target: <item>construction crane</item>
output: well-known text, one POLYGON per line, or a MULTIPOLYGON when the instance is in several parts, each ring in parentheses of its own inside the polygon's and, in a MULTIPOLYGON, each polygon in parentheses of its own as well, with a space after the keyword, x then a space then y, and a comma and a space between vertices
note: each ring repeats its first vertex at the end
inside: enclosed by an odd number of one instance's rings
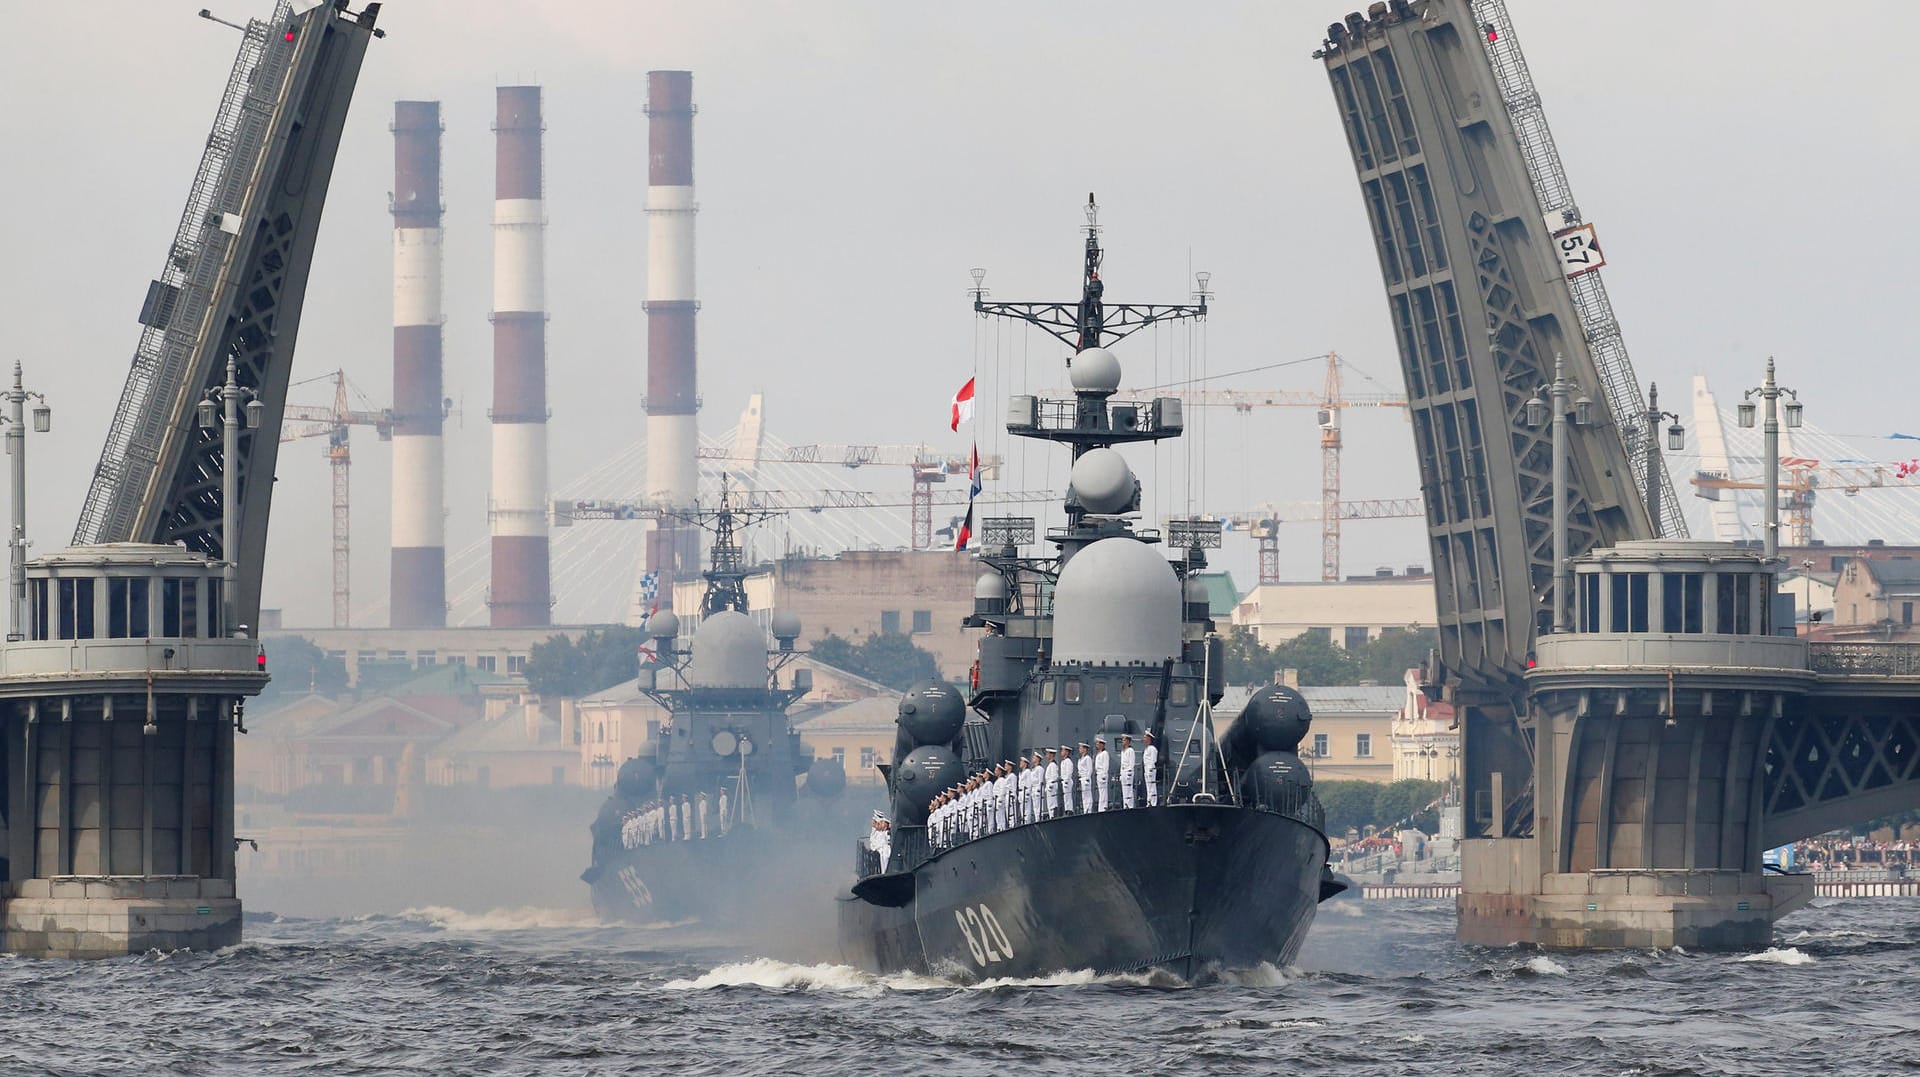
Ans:
MULTIPOLYGON (((1822 488, 1842 490, 1847 496, 1855 496, 1862 490, 1895 486, 1909 488, 1920 486, 1920 471, 1912 461, 1900 463, 1820 466, 1820 461, 1799 457, 1784 457, 1782 461, 1778 488, 1786 493, 1782 507, 1786 533, 1782 541, 1787 545, 1808 546, 1813 540, 1813 513, 1817 491, 1822 488)), ((1765 490, 1765 481, 1733 479, 1725 470, 1700 470, 1691 480, 1697 496, 1710 501, 1721 501, 1724 490, 1765 490)))
MULTIPOLYGON (((1324 502, 1290 502, 1269 504, 1250 511, 1202 517, 1217 520, 1228 530, 1246 530, 1256 542, 1258 551, 1258 583, 1263 584, 1280 583, 1278 559, 1278 529, 1282 522, 1322 519, 1324 535, 1324 514, 1327 508, 1324 502)), ((1423 498, 1362 500, 1338 503, 1336 510, 1344 520, 1362 520, 1423 517, 1426 513, 1423 498)))
POLYGON ((1342 511, 1340 457, 1343 446, 1341 412, 1349 407, 1408 407, 1405 396, 1392 394, 1345 394, 1340 370, 1344 362, 1336 352, 1325 354, 1326 370, 1324 385, 1320 393, 1304 390, 1225 390, 1181 389, 1121 390, 1136 395, 1174 396, 1193 406, 1230 407, 1245 414, 1258 407, 1315 407, 1321 434, 1321 501, 1318 516, 1322 523, 1322 580, 1332 581, 1340 579, 1341 522, 1345 519, 1372 517, 1353 517, 1342 511))
MULTIPOLYGON (((331 407, 286 405, 280 439, 282 443, 322 436, 327 438, 325 453, 332 472, 332 543, 333 627, 349 627, 350 615, 349 469, 351 464, 349 431, 352 426, 372 426, 384 442, 392 438, 393 415, 390 409, 353 408, 349 399, 349 383, 342 369, 294 384, 288 388, 331 379, 336 389, 331 407)), ((355 387, 352 393, 366 403, 366 397, 355 387)))
MULTIPOLYGON (((922 551, 932 547, 933 484, 946 482, 949 476, 969 474, 970 458, 936 453, 922 445, 901 445, 819 444, 792 446, 768 453, 764 448, 758 456, 740 454, 737 440, 735 448, 702 447, 697 455, 703 459, 741 463, 753 467, 768 463, 837 466, 853 470, 868 465, 909 467, 912 471, 911 502, 911 548, 922 551)), ((998 455, 980 456, 978 463, 984 476, 1004 463, 998 455)))

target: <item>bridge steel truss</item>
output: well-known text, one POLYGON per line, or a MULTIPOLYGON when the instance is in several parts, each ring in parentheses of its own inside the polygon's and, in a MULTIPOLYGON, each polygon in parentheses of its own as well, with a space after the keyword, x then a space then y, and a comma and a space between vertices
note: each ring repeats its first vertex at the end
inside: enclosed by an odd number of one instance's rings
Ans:
POLYGON ((360 67, 380 4, 353 15, 337 0, 294 15, 290 0, 278 0, 272 17, 248 23, 162 275, 149 286, 139 344, 73 540, 75 544, 131 541, 173 544, 237 561, 236 620, 257 625, 262 568, 281 422, 312 255, 336 153, 360 67), (197 427, 194 410, 206 391, 224 383, 228 357, 236 359, 240 384, 257 392, 266 410, 257 428, 241 430, 237 461, 240 498, 237 550, 222 548, 221 519, 222 432, 197 427))
POLYGON ((1532 750, 1518 722, 1521 676, 1553 604, 1551 441, 1548 427, 1529 428, 1524 406, 1553 376, 1555 355, 1564 356, 1569 376, 1592 398, 1592 423, 1569 427, 1569 546, 1572 557, 1626 539, 1651 538, 1654 532, 1629 459, 1616 401, 1595 362, 1493 66, 1466 3, 1395 3, 1370 19, 1351 15, 1320 51, 1348 141, 1384 282, 1413 424, 1435 574, 1442 676, 1463 713, 1469 833, 1502 834, 1528 829, 1532 750))

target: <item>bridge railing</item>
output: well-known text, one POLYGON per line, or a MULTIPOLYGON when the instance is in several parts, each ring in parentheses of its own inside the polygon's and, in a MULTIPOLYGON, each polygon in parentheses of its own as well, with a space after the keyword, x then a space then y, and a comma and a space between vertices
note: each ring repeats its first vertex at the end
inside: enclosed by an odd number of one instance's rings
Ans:
POLYGON ((1810 644, 1808 650, 1808 667, 1816 673, 1837 674, 1866 674, 1888 676, 1920 676, 1920 643, 1904 642, 1816 642, 1810 644))

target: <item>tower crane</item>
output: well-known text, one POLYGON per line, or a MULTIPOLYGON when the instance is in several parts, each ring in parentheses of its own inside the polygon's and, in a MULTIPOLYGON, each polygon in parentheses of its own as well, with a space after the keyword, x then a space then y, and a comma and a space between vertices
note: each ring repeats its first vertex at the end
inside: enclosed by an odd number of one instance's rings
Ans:
MULTIPOLYGON (((1359 518, 1343 512, 1340 470, 1342 412, 1349 407, 1408 407, 1405 396, 1392 394, 1346 394, 1342 386, 1341 367, 1345 361, 1335 352, 1325 354, 1326 370, 1323 389, 1320 393, 1304 390, 1222 390, 1184 389, 1121 390, 1129 393, 1178 397, 1191 406, 1230 407, 1244 414, 1258 407, 1315 407, 1321 434, 1321 501, 1318 517, 1322 523, 1322 580, 1332 581, 1340 579, 1341 520, 1359 518)), ((1267 583, 1266 556, 1263 546, 1262 579, 1267 583)))
MULTIPOLYGON (((332 626, 348 627, 350 616, 349 472, 351 460, 348 432, 352 426, 372 426, 383 442, 392 438, 393 416, 391 409, 352 408, 349 398, 349 383, 342 369, 294 384, 290 388, 331 379, 335 390, 332 406, 286 405, 280 440, 284 442, 326 436, 325 458, 329 461, 332 477, 332 626)), ((365 396, 355 387, 352 392, 365 404, 365 396)))
MULTIPOLYGON (((1784 457, 1782 461, 1778 488, 1787 494, 1782 507, 1786 534, 1782 540, 1786 545, 1802 546, 1811 545, 1815 499, 1818 489, 1837 489, 1852 497, 1862 490, 1895 486, 1910 488, 1920 485, 1920 468, 1912 461, 1899 463, 1820 466, 1820 461, 1798 457, 1784 457)), ((1765 481, 1734 479, 1725 470, 1700 470, 1691 480, 1698 497, 1718 502, 1725 490, 1765 490, 1765 481)))
MULTIPOLYGON (((1206 517, 1219 520, 1227 529, 1248 531, 1256 542, 1258 551, 1258 583, 1263 584, 1280 583, 1278 561, 1278 527, 1283 522, 1322 518, 1324 532, 1326 506, 1324 502, 1269 503, 1254 510, 1206 517)), ((1346 501, 1338 503, 1335 510, 1346 520, 1361 520, 1422 517, 1425 513, 1423 498, 1346 501)))
MULTIPOLYGON (((920 550, 932 548, 933 484, 946 482, 950 475, 967 476, 970 463, 968 456, 940 454, 920 445, 850 444, 812 444, 792 446, 770 452, 763 448, 758 456, 743 455, 724 447, 704 447, 699 450, 699 458, 722 461, 737 461, 754 467, 760 464, 791 464, 833 466, 854 469, 869 465, 910 467, 911 471, 911 549, 920 550)), ((999 455, 983 455, 977 461, 984 475, 1004 463, 999 455)))

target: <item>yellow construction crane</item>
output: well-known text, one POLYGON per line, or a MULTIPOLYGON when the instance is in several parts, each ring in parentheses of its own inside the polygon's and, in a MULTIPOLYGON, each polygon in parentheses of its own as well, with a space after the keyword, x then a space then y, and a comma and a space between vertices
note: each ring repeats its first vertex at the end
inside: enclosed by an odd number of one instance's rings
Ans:
MULTIPOLYGON (((328 438, 325 453, 332 473, 332 539, 333 627, 349 627, 350 619, 349 477, 350 459, 349 429, 356 425, 374 427, 383 442, 392 438, 393 416, 390 409, 354 409, 349 399, 349 383, 342 369, 294 384, 290 388, 330 379, 336 387, 332 406, 285 406, 281 437, 282 443, 321 436, 328 438)), ((365 404, 365 396, 354 387, 353 392, 365 404)))
MULTIPOLYGON (((1341 522, 1345 519, 1370 518, 1353 516, 1342 511, 1340 457, 1342 446, 1341 411, 1352 407, 1407 408, 1406 397, 1392 394, 1348 394, 1343 391, 1341 369, 1344 362, 1335 352, 1325 354, 1326 371, 1323 389, 1319 394, 1306 390, 1225 390, 1179 389, 1120 390, 1123 395, 1177 397, 1192 406, 1229 407, 1244 413, 1260 407, 1315 407, 1321 432, 1322 490, 1319 518, 1322 522, 1322 580, 1331 581, 1340 579, 1341 522)), ((1421 515, 1419 511, 1405 515, 1421 515)))
MULTIPOLYGON (((1811 545, 1816 492, 1820 489, 1839 490, 1852 497, 1862 490, 1894 486, 1910 488, 1920 484, 1920 473, 1910 463, 1820 466, 1819 460, 1787 456, 1782 459, 1778 489, 1786 493, 1781 507, 1785 534, 1780 538, 1783 544, 1795 546, 1811 545)), ((1724 490, 1765 490, 1765 481, 1734 479, 1724 472, 1702 470, 1690 480, 1698 497, 1718 502, 1724 490)))
MULTIPOLYGON (((1258 551, 1258 583, 1265 584, 1280 582, 1278 562, 1278 528, 1284 522, 1321 519, 1325 535, 1325 503, 1293 502, 1268 504, 1252 510, 1206 517, 1220 521, 1226 530, 1248 531, 1256 542, 1258 551)), ((1361 520, 1422 517, 1426 513, 1422 498, 1347 501, 1338 503, 1336 510, 1344 520, 1361 520)))

